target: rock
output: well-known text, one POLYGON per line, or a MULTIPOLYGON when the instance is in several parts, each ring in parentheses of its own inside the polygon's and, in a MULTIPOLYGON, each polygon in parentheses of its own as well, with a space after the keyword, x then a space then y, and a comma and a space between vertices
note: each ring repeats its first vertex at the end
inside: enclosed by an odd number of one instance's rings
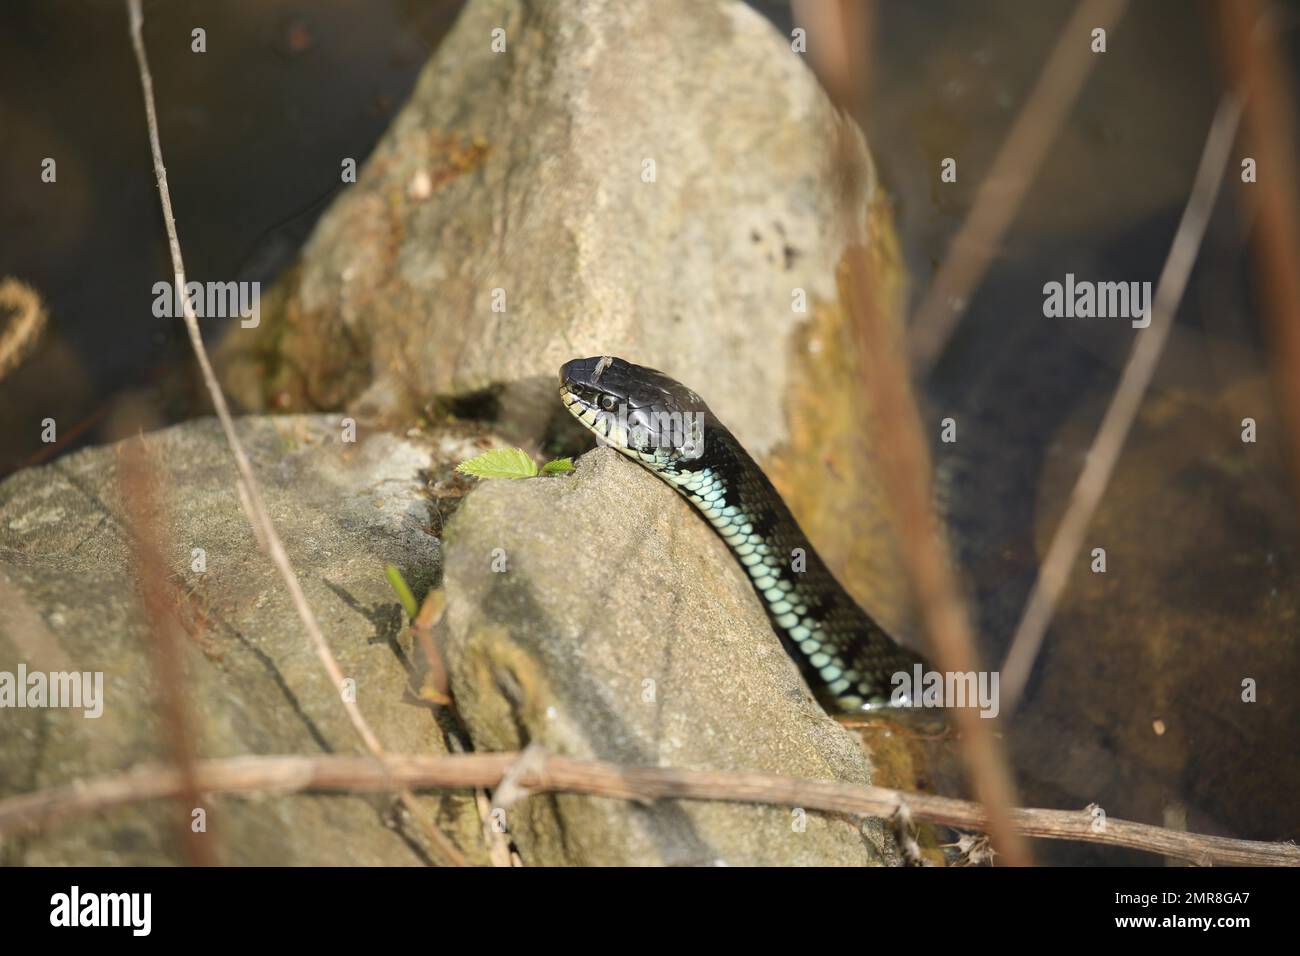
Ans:
MULTIPOLYGON (((453 519, 443 644, 457 702, 478 750, 512 749, 536 740, 554 752, 641 764, 761 771, 867 783, 872 771, 859 744, 811 700, 728 549, 669 488, 607 449, 583 457, 574 476, 482 484, 453 519), (490 570, 498 547, 507 571, 490 570)), ((119 479, 122 444, 86 450, 0 482, 0 669, 103 671, 105 704, 98 719, 65 709, 5 709, 0 762, 0 798, 163 759, 145 619, 138 596, 119 479)), ((393 753, 443 752, 448 718, 418 703, 409 692, 413 657, 382 567, 392 561, 421 595, 439 575, 444 553, 427 485, 483 444, 447 423, 413 441, 365 431, 348 445, 334 416, 244 419, 239 425, 272 515, 327 637, 378 736, 393 753)), ((207 419, 162 430, 139 439, 165 490, 158 510, 171 572, 165 586, 183 630, 186 690, 201 756, 359 752, 360 745, 302 632, 279 578, 253 539, 233 489, 235 472, 218 426, 207 419), (203 550, 206 571, 192 570, 196 547, 203 550)), ((793 828, 790 808, 669 801, 649 807, 575 794, 526 799, 510 810, 511 833, 526 863, 643 864, 861 864, 893 860, 878 824, 809 812, 805 830, 793 828)), ((232 864, 413 864, 429 857, 388 796, 294 795, 210 799, 211 828, 221 861, 232 864)), ((11 840, 0 849, 8 864, 154 864, 179 861, 172 802, 136 804, 11 840)), ((477 813, 467 795, 421 798, 472 861, 485 860, 477 813)))
POLYGON ((233 329, 224 349, 225 381, 247 408, 345 408, 400 417, 438 397, 499 393, 503 429, 519 442, 538 442, 555 410, 554 379, 560 364, 574 357, 609 353, 664 370, 698 390, 768 471, 828 563, 860 601, 894 631, 908 629, 907 592, 882 504, 837 274, 846 244, 832 163, 838 139, 848 136, 859 155, 862 209, 877 266, 881 310, 898 315, 904 283, 890 212, 859 129, 841 119, 789 39, 740 0, 470 0, 360 174, 324 214, 298 265, 264 301, 260 329, 233 329), (504 29, 505 53, 491 49, 495 28, 504 29))
MULTIPOLYGON (((0 670, 15 673, 21 660, 33 668, 103 671, 105 704, 101 718, 59 708, 0 710, 0 795, 9 796, 163 758, 143 615, 134 578, 117 476, 123 444, 86 450, 11 476, 0 485, 0 670)), ((359 706, 385 745, 395 752, 441 752, 444 736, 436 720, 408 691, 412 653, 398 641, 402 613, 384 577, 385 562, 395 563, 420 594, 436 578, 442 557, 422 476, 473 454, 471 444, 447 434, 430 447, 363 429, 356 444, 342 444, 336 416, 247 419, 239 423, 272 516, 324 631, 347 676, 356 679, 359 706)), ((199 727, 199 755, 359 753, 359 743, 292 610, 280 578, 258 548, 234 490, 235 469, 216 422, 205 419, 146 435, 142 442, 166 489, 162 502, 170 523, 170 589, 185 635, 186 696, 199 727), (194 547, 205 551, 206 573, 192 571, 194 547)), ((229 864, 420 864, 427 856, 404 822, 393 824, 393 799, 387 796, 297 795, 251 799, 214 798, 208 808, 220 859, 229 864)), ((173 804, 153 801, 10 840, 0 850, 5 864, 155 864, 178 861, 173 804)), ((473 859, 481 857, 478 816, 468 797, 420 798, 473 859)))
MULTIPOLYGON (((771 628, 760 603, 724 543, 673 491, 608 448, 581 457, 572 476, 485 483, 471 494, 448 526, 444 652, 456 699, 478 750, 511 750, 537 742, 552 753, 642 765, 777 773, 866 784, 872 772, 860 745, 813 702, 771 628)), ((524 800, 508 810, 508 828, 524 859, 533 865, 722 864, 742 865, 865 864, 894 859, 878 823, 808 812, 804 832, 794 827, 790 808, 681 800, 648 805, 579 795, 558 795, 524 800)))
MULTIPOLYGON (((1293 793, 1300 780, 1294 749, 1300 706, 1293 691, 1300 680, 1295 638, 1300 602, 1295 586, 1300 570, 1295 544, 1300 530, 1271 379, 1263 375, 1244 378, 1208 397, 1197 389, 1166 387, 1145 399, 1057 611, 1010 744, 1018 766, 1041 780, 1062 807, 1089 799, 1132 819, 1162 821, 1174 805, 1190 831, 1264 840, 1283 839, 1298 826, 1293 793), (1255 418, 1263 442, 1242 442, 1241 421, 1255 418), (1105 573, 1097 572, 1095 547, 1104 548, 1105 573)), ((1103 406, 1099 396, 1079 406, 1058 435, 1038 492, 1037 554, 1045 553, 1103 406)))

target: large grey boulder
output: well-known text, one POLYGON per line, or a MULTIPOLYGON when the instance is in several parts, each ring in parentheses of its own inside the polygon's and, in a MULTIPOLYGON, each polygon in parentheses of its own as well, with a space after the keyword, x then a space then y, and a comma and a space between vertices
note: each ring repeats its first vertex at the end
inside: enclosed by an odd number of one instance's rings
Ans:
MULTIPOLYGON (((448 527, 444 651, 457 701, 479 750, 508 750, 536 743, 553 753, 639 765, 777 773, 868 784, 872 772, 861 746, 811 699, 771 629, 761 605, 723 542, 668 487, 609 448, 584 455, 572 477, 489 483, 471 493, 448 527)), ((582 795, 559 795, 522 801, 507 812, 508 827, 525 860, 537 864, 869 864, 892 858, 878 823, 808 812, 803 824, 790 808, 680 801, 643 805, 582 795)))
MULTIPOLYGON (((448 524, 445 581, 449 604, 440 637, 459 710, 478 750, 503 750, 538 742, 554 753, 648 765, 759 771, 867 783, 872 772, 862 747, 811 700, 724 543, 669 488, 607 449, 583 457, 574 476, 485 484, 468 494, 448 524)), ((165 758, 146 628, 132 561, 120 477, 125 442, 75 454, 0 482, 0 669, 103 671, 103 716, 52 708, 0 709, 0 797, 28 792, 165 758)), ((245 419, 239 425, 274 519, 329 641, 378 736, 393 753, 443 752, 450 718, 419 703, 411 692, 413 658, 382 565, 398 564, 419 595, 436 581, 444 558, 440 501, 429 492, 464 490, 450 469, 483 444, 477 430, 444 424, 409 439, 366 430, 351 444, 332 415, 245 419)), ((238 504, 228 452, 216 423, 201 420, 137 438, 164 487, 156 519, 167 538, 168 592, 184 634, 185 688, 201 756, 359 752, 359 744, 238 504), (194 548, 203 549, 206 569, 194 571, 194 548)), ((789 808, 667 801, 650 806, 573 794, 528 798, 508 810, 511 835, 527 864, 869 864, 894 859, 878 824, 810 812, 803 827, 789 808)), ((294 795, 213 799, 206 806, 220 859, 231 864, 411 864, 430 857, 389 796, 294 795)), ((0 850, 9 864, 153 864, 178 860, 172 804, 154 801, 10 840, 0 850)), ((479 817, 468 794, 421 797, 472 862, 485 860, 479 817)))
MULTIPOLYGON (((259 329, 234 328, 223 350, 225 382, 248 409, 343 409, 361 420, 404 424, 438 398, 459 413, 496 409, 490 431, 536 449, 559 407, 554 390, 558 365, 580 354, 616 354, 666 370, 698 390, 761 461, 832 568, 887 627, 906 625, 906 597, 880 497, 838 278, 846 241, 831 160, 843 136, 859 154, 860 208, 876 261, 879 308, 896 315, 904 285, 888 208, 859 131, 838 116, 790 42, 739 0, 471 0, 358 179, 330 206, 294 270, 264 300, 259 329)), ((461 711, 482 750, 534 741, 576 756, 866 781, 871 774, 859 746, 806 697, 745 580, 706 525, 654 479, 606 453, 584 458, 578 476, 487 486, 471 495, 450 555, 447 652, 461 711), (504 548, 509 571, 490 571, 490 551, 504 548)), ((439 751, 446 727, 408 696, 410 652, 397 641, 400 615, 381 573, 389 560, 421 591, 438 577, 441 526, 425 495, 425 470, 437 477, 474 452, 470 427, 414 443, 377 432, 344 446, 336 417, 243 422, 274 516, 325 629, 379 735, 392 751, 439 751)), ((20 792, 160 756, 142 621, 128 564, 113 448, 87 451, 0 484, 0 590, 18 610, 0 624, 0 654, 9 661, 50 646, 80 669, 105 670, 111 711, 96 722, 48 711, 0 714, 14 732, 0 748, 0 793, 20 792)), ((213 425, 200 422, 145 437, 164 474, 174 590, 193 639, 186 652, 202 753, 349 751, 358 746, 274 575, 241 517, 228 457, 213 425), (208 556, 202 576, 189 570, 194 547, 208 556)), ((784 808, 675 803, 645 808, 580 796, 528 799, 509 811, 526 862, 877 862, 891 857, 878 825, 811 814, 803 831, 784 808)), ((422 858, 413 841, 385 827, 390 797, 295 797, 218 803, 232 862, 412 862, 422 858)), ((11 860, 149 862, 173 857, 164 809, 148 805, 7 845, 11 860)), ((470 854, 482 854, 478 819, 465 795, 431 799, 444 826, 470 854)))
POLYGON ((399 418, 435 398, 498 391, 504 430, 522 443, 536 443, 556 406, 552 384, 560 364, 574 357, 609 353, 664 370, 699 391, 770 473, 828 562, 860 600, 895 631, 908 626, 907 598, 877 480, 837 275, 846 241, 833 157, 843 136, 858 155, 861 209, 877 265, 880 309, 897 315, 903 284, 891 218, 860 131, 838 115, 800 53, 760 15, 739 0, 470 0, 360 174, 326 212, 292 272, 264 302, 260 329, 233 329, 224 351, 226 382, 248 408, 346 408, 399 418), (506 46, 494 51, 494 30, 506 46))
MULTIPOLYGON (((103 671, 105 705, 98 719, 65 709, 0 709, 0 795, 23 793, 164 758, 144 617, 132 567, 119 481, 122 444, 86 450, 10 477, 0 484, 0 669, 103 671)), ((344 443, 337 416, 246 419, 238 426, 262 483, 269 509, 344 674, 356 680, 358 704, 384 744, 395 753, 444 751, 444 729, 409 690, 412 651, 400 643, 401 612, 384 576, 384 562, 393 562, 421 591, 432 582, 442 559, 424 479, 473 453, 474 445, 449 433, 422 443, 362 430, 356 444, 344 443)), ((197 724, 199 755, 360 753, 360 745, 302 630, 277 573, 256 544, 234 489, 235 470, 218 426, 207 419, 149 434, 142 441, 165 490, 159 502, 171 571, 166 587, 185 635, 186 697, 197 724), (206 571, 193 571, 194 548, 204 549, 206 571)), ((415 829, 396 817, 388 796, 298 795, 251 799, 217 798, 207 809, 220 860, 233 864, 418 864, 428 859, 415 829)), ((132 806, 9 841, 0 851, 6 864, 155 864, 178 860, 172 805, 157 802, 132 806)), ((429 810, 474 859, 481 857, 478 816, 468 796, 422 797, 429 810)))

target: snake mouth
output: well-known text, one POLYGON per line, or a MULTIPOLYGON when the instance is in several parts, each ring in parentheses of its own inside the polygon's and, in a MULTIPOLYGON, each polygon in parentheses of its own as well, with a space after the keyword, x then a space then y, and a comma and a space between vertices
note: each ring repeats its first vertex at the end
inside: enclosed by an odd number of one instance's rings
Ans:
POLYGON ((617 415, 602 410, 587 401, 567 384, 561 384, 559 391, 560 398, 569 412, 584 428, 595 436, 598 445, 612 447, 628 457, 652 460, 653 456, 638 452, 629 446, 627 430, 625 426, 621 426, 617 415))
POLYGON ((630 399, 625 383, 631 371, 637 367, 610 355, 569 360, 561 366, 559 395, 566 408, 586 429, 595 435, 599 444, 609 445, 626 454, 636 456, 629 446, 627 423, 627 409, 630 399), (616 372, 603 383, 602 378, 611 367, 616 367, 616 372))
POLYGON ((567 384, 561 384, 559 388, 559 395, 567 410, 585 426, 590 430, 594 430, 596 419, 596 409, 567 384))

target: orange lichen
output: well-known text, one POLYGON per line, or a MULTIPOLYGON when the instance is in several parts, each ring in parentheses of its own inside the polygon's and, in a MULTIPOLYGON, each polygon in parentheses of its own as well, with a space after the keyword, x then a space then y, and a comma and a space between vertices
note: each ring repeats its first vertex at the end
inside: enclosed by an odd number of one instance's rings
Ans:
MULTIPOLYGON (((907 631, 911 615, 910 601, 877 473, 876 456, 881 452, 865 424, 871 417, 861 406, 860 374, 842 291, 836 302, 814 301, 810 319, 793 335, 791 376, 784 403, 791 437, 764 462, 771 478, 827 564, 853 596, 889 630, 907 631)), ((889 208, 879 201, 871 209, 869 232, 881 308, 895 318, 901 314, 905 281, 889 208)))

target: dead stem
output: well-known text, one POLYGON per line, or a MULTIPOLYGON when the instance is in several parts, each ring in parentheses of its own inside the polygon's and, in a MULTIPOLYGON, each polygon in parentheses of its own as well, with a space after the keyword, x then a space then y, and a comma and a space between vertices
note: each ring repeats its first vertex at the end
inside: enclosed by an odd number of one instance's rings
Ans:
MULTIPOLYGON (((190 342, 207 389, 239 473, 241 502, 254 531, 281 577, 316 654, 335 688, 355 731, 382 769, 385 756, 381 743, 365 719, 351 694, 345 693, 344 675, 322 632, 278 534, 266 510, 258 484, 205 349, 192 303, 183 295, 184 318, 190 342)), ((143 19, 140 0, 126 0, 132 41, 142 87, 152 156, 177 288, 185 287, 185 272, 162 154, 152 80, 142 35, 143 19)), ((424 829, 434 847, 446 861, 462 866, 466 862, 463 855, 406 791, 399 798, 424 829)))
POLYGON ((1002 712, 1013 713, 1022 695, 1047 628, 1074 565, 1090 523, 1103 496, 1161 356, 1218 195, 1240 117, 1240 109, 1234 97, 1226 96, 1221 102, 1208 135, 1192 190, 1156 287, 1148 326, 1136 332, 1136 341, 1051 542, 1002 667, 1002 712))
POLYGON ((923 380, 938 360, 998 249, 1023 200, 1049 148, 1098 59, 1087 43, 1092 29, 1101 28, 1109 33, 1123 16, 1128 0, 1082 0, 1067 22, 1046 61, 1033 90, 1006 137, 976 195, 973 206, 949 245, 948 251, 909 327, 909 351, 914 372, 923 380))
POLYGON ((117 476, 126 520, 136 587, 147 622, 147 648, 155 679, 163 739, 168 753, 179 772, 180 785, 176 792, 178 832, 187 863, 194 866, 213 866, 219 863, 212 826, 203 802, 195 771, 197 723, 187 701, 183 651, 169 583, 169 568, 163 552, 163 516, 158 473, 140 437, 129 439, 122 447, 117 476), (192 815, 198 809, 205 814, 204 825, 196 830, 192 815))
MULTIPOLYGON (((844 255, 847 266, 847 287, 843 291, 848 323, 857 348, 863 399, 875 422, 878 446, 888 452, 877 456, 902 558, 935 665, 945 672, 975 672, 980 669, 970 617, 956 583, 945 529, 932 510, 932 467, 905 362, 890 316, 884 313, 865 223, 861 221, 862 198, 852 185, 860 182, 861 147, 855 129, 842 128, 836 144, 837 181, 846 185, 840 203, 848 241, 844 255)), ((961 733, 961 756, 974 793, 987 809, 987 829, 1004 863, 1025 866, 1031 862, 1028 846, 1011 824, 1010 812, 1015 803, 1015 787, 994 721, 982 719, 974 708, 955 708, 952 715, 961 733)), ((863 46, 867 33, 855 19, 845 19, 833 34, 851 47, 841 56, 823 62, 813 58, 829 91, 842 97, 836 104, 853 120, 863 122, 866 79, 855 70, 844 76, 829 76, 839 63, 858 64, 864 71, 871 52, 863 46)), ((872 24, 875 18, 868 12, 861 23, 872 24)))
MULTIPOLYGON (((606 762, 548 756, 520 775, 519 783, 531 791, 582 793, 646 803, 666 799, 685 799, 799 807, 831 813, 889 818, 905 803, 914 820, 970 830, 987 830, 988 818, 982 805, 956 799, 832 781, 807 780, 762 773, 723 772, 654 767, 629 767, 606 762)), ((258 756, 199 761, 196 767, 200 789, 209 793, 288 793, 308 791, 356 792, 385 790, 395 787, 465 789, 497 786, 522 756, 519 752, 441 756, 389 755, 386 768, 363 756, 258 756)), ((1024 836, 1126 847, 1202 865, 1300 865, 1300 848, 1293 844, 1250 841, 1190 833, 1105 817, 1091 807, 1073 811, 1017 808, 1010 811, 1011 825, 1024 836)), ((38 828, 136 802, 174 796, 183 784, 176 768, 145 765, 128 771, 0 800, 0 836, 38 828)))
POLYGON ((1294 174, 1300 164, 1297 147, 1296 103, 1277 38, 1275 24, 1265 16, 1260 0, 1220 0, 1225 57, 1233 83, 1244 106, 1246 130, 1256 163, 1258 181, 1240 185, 1240 198, 1251 207, 1257 227, 1252 241, 1270 335, 1282 418, 1290 433, 1290 462, 1294 473, 1296 498, 1300 503, 1300 203, 1294 174))

